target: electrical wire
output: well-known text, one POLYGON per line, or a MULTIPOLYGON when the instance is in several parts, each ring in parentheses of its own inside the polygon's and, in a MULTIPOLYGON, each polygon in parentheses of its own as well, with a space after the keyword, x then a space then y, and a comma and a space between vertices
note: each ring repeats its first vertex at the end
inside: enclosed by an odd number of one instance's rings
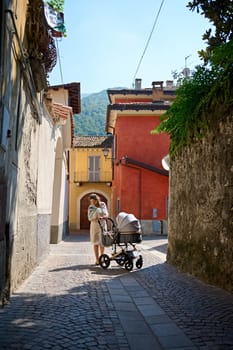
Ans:
POLYGON ((57 54, 58 58, 59 68, 61 80, 62 85, 64 85, 63 75, 61 61, 60 53, 59 51, 58 40, 59 39, 55 38, 56 44, 57 54))
POLYGON ((145 46, 144 50, 137 66, 136 71, 133 78, 132 87, 134 84, 134 83, 136 76, 138 72, 143 59, 148 47, 153 33, 159 17, 164 1, 165 0, 162 0, 160 6, 160 7, 157 14, 151 31, 148 39, 145 46))
MULTIPOLYGON (((64 85, 63 73, 62 70, 61 59, 59 49, 58 43, 58 39, 56 38, 55 37, 56 42, 57 54, 59 66, 60 76, 61 80, 61 84, 64 85)), ((66 99, 65 89, 64 91, 63 89, 63 94, 64 104, 67 104, 66 99)))

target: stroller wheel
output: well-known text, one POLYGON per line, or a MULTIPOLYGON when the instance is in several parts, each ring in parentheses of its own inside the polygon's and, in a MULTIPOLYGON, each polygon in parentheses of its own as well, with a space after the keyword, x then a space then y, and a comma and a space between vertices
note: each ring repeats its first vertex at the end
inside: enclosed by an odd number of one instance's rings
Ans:
POLYGON ((140 255, 136 262, 136 266, 139 270, 141 268, 143 264, 143 260, 141 255, 140 255))
POLYGON ((122 253, 122 254, 117 257, 115 258, 117 259, 115 259, 118 265, 123 266, 124 266, 126 258, 125 254, 122 253))
POLYGON ((125 268, 127 271, 131 271, 133 268, 133 261, 130 259, 126 261, 125 264, 125 268))
POLYGON ((99 258, 99 263, 101 267, 105 269, 109 267, 110 263, 110 259, 108 255, 106 254, 102 254, 99 258))

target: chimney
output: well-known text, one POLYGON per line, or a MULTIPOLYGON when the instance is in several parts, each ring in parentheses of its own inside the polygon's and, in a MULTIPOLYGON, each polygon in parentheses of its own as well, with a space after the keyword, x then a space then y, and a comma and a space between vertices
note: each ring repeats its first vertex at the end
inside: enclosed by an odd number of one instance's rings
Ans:
POLYGON ((136 78, 135 81, 135 90, 137 90, 141 89, 141 85, 142 79, 136 78))
POLYGON ((163 81, 153 81, 152 84, 152 95, 153 103, 163 103, 164 99, 163 86, 163 81))
POLYGON ((153 81, 152 84, 152 88, 156 89, 160 88, 159 89, 163 90, 163 81, 153 81))
POLYGON ((173 87, 174 85, 174 84, 173 80, 167 80, 166 82, 166 86, 169 87, 173 87))

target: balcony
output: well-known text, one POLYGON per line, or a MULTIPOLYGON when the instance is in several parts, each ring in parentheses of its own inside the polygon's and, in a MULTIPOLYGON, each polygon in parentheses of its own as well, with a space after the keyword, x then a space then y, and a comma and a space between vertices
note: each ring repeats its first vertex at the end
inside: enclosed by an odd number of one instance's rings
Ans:
POLYGON ((82 183, 107 183, 112 182, 112 173, 111 171, 99 172, 92 173, 84 171, 79 171, 81 172, 74 172, 73 175, 73 182, 81 184, 82 183))
POLYGON ((30 0, 28 6, 26 28, 28 40, 27 39, 28 45, 27 51, 28 59, 30 63, 34 81, 37 93, 48 87, 47 86, 47 82, 48 74, 51 73, 57 62, 57 53, 56 44, 54 38, 65 36, 64 16, 63 13, 55 11, 49 4, 45 4, 43 0, 30 0))

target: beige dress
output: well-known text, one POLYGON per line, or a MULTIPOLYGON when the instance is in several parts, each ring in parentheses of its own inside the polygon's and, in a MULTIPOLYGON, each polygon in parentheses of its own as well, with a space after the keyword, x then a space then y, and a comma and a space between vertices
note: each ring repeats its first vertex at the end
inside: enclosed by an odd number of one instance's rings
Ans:
POLYGON ((108 211, 105 203, 103 202, 101 202, 101 206, 99 207, 93 206, 95 205, 90 205, 88 208, 88 219, 90 222, 90 237, 91 243, 100 245, 102 244, 101 233, 101 228, 98 222, 98 219, 104 216, 108 216, 108 211))

